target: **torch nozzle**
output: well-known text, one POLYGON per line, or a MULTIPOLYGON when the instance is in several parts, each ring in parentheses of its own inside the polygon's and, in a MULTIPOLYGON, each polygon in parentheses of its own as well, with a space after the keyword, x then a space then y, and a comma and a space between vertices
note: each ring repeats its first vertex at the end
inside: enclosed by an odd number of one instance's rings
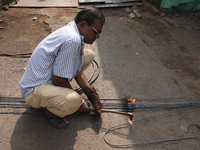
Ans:
POLYGON ((133 119, 133 115, 134 114, 130 115, 130 121, 134 120, 133 119))

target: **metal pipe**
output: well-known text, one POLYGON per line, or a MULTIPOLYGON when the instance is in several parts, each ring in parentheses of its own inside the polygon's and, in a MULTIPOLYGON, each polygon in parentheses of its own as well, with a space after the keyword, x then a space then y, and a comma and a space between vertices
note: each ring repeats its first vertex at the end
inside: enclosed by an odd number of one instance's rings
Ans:
MULTIPOLYGON (((133 118, 133 113, 129 112, 123 112, 117 111, 106 109, 101 109, 102 112, 106 112, 119 114, 126 115, 130 116, 130 120, 134 119, 133 118)), ((94 111, 95 109, 90 107, 90 110, 94 111)))

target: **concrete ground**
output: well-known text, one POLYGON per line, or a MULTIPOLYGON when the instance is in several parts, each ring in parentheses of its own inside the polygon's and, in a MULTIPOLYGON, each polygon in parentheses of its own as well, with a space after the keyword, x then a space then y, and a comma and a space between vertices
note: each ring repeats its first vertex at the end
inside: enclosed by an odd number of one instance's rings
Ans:
MULTIPOLYGON (((142 15, 142 18, 129 18, 130 11, 125 8, 111 8, 102 10, 107 18, 100 38, 92 45, 87 45, 84 47, 92 49, 95 53, 95 59, 98 63, 100 67, 100 75, 97 81, 93 85, 96 87, 101 99, 114 99, 131 98, 142 99, 163 98, 157 101, 161 103, 168 102, 179 102, 178 98, 169 100, 165 98, 177 97, 196 97, 200 96, 200 81, 199 37, 200 33, 199 26, 200 24, 198 12, 193 13, 166 15, 168 14, 161 14, 154 9, 148 4, 137 8, 142 15)), ((153 150, 158 149, 167 150, 171 149, 182 150, 198 150, 200 146, 199 138, 168 142, 133 146, 113 147, 107 144, 103 139, 103 135, 110 127, 128 122, 128 117, 122 115, 110 113, 103 113, 100 121, 94 121, 92 114, 88 115, 82 114, 74 114, 67 117, 70 122, 69 128, 60 130, 54 128, 39 114, 23 115, 1 114, 0 125, 0 149, 13 150, 23 149, 60 150, 95 150, 118 149, 153 150)), ((74 18, 79 9, 61 8, 22 9, 13 8, 8 11, 0 11, 0 20, 2 20, 0 32, 1 46, 0 53, 27 53, 32 52, 39 42, 51 32, 65 25, 74 18), (37 21, 33 21, 33 17, 37 17, 37 21)), ((133 125, 126 125, 113 129, 107 134, 106 139, 113 144, 127 144, 162 140, 200 135, 200 128, 199 107, 187 110, 178 112, 133 123, 133 125)), ((0 67, 1 71, 0 78, 0 96, 5 97, 20 97, 20 93, 19 82, 23 74, 23 69, 28 63, 28 58, 20 58, 0 57, 0 67)), ((173 109, 158 109, 154 110, 146 110, 134 112, 134 120, 169 111, 173 109)), ((140 104, 153 103, 154 101, 136 101, 136 104, 140 104)), ((19 109, 6 109, 0 108, 3 111, 19 111, 19 109)), ((200 99, 182 99, 182 101, 200 101, 200 99)), ((89 78, 92 69, 91 67, 86 73, 89 78)))

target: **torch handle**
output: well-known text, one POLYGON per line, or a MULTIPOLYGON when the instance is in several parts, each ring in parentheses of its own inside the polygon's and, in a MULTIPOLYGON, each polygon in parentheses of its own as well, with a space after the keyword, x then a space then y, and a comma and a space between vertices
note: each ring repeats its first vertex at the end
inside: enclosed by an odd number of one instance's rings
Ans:
MULTIPOLYGON (((133 114, 128 112, 121 112, 107 109, 101 109, 102 112, 107 112, 121 114, 126 115, 133 116, 133 114)), ((94 108, 90 108, 90 110, 96 110, 94 108)))

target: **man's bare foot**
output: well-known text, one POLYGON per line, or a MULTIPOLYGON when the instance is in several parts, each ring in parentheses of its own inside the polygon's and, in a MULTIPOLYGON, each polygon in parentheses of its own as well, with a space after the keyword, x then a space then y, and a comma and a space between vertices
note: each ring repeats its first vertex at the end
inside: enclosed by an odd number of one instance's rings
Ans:
POLYGON ((82 100, 83 102, 79 109, 78 110, 79 112, 84 113, 90 113, 90 110, 87 104, 84 100, 82 100))
POLYGON ((55 126, 61 127, 67 125, 65 124, 69 124, 69 121, 65 118, 62 119, 62 118, 52 113, 46 108, 43 107, 42 109, 43 111, 46 115, 46 116, 50 118, 49 121, 55 126), (51 119, 51 118, 55 118, 55 119, 51 119), (56 119, 57 117, 59 119, 56 119))

